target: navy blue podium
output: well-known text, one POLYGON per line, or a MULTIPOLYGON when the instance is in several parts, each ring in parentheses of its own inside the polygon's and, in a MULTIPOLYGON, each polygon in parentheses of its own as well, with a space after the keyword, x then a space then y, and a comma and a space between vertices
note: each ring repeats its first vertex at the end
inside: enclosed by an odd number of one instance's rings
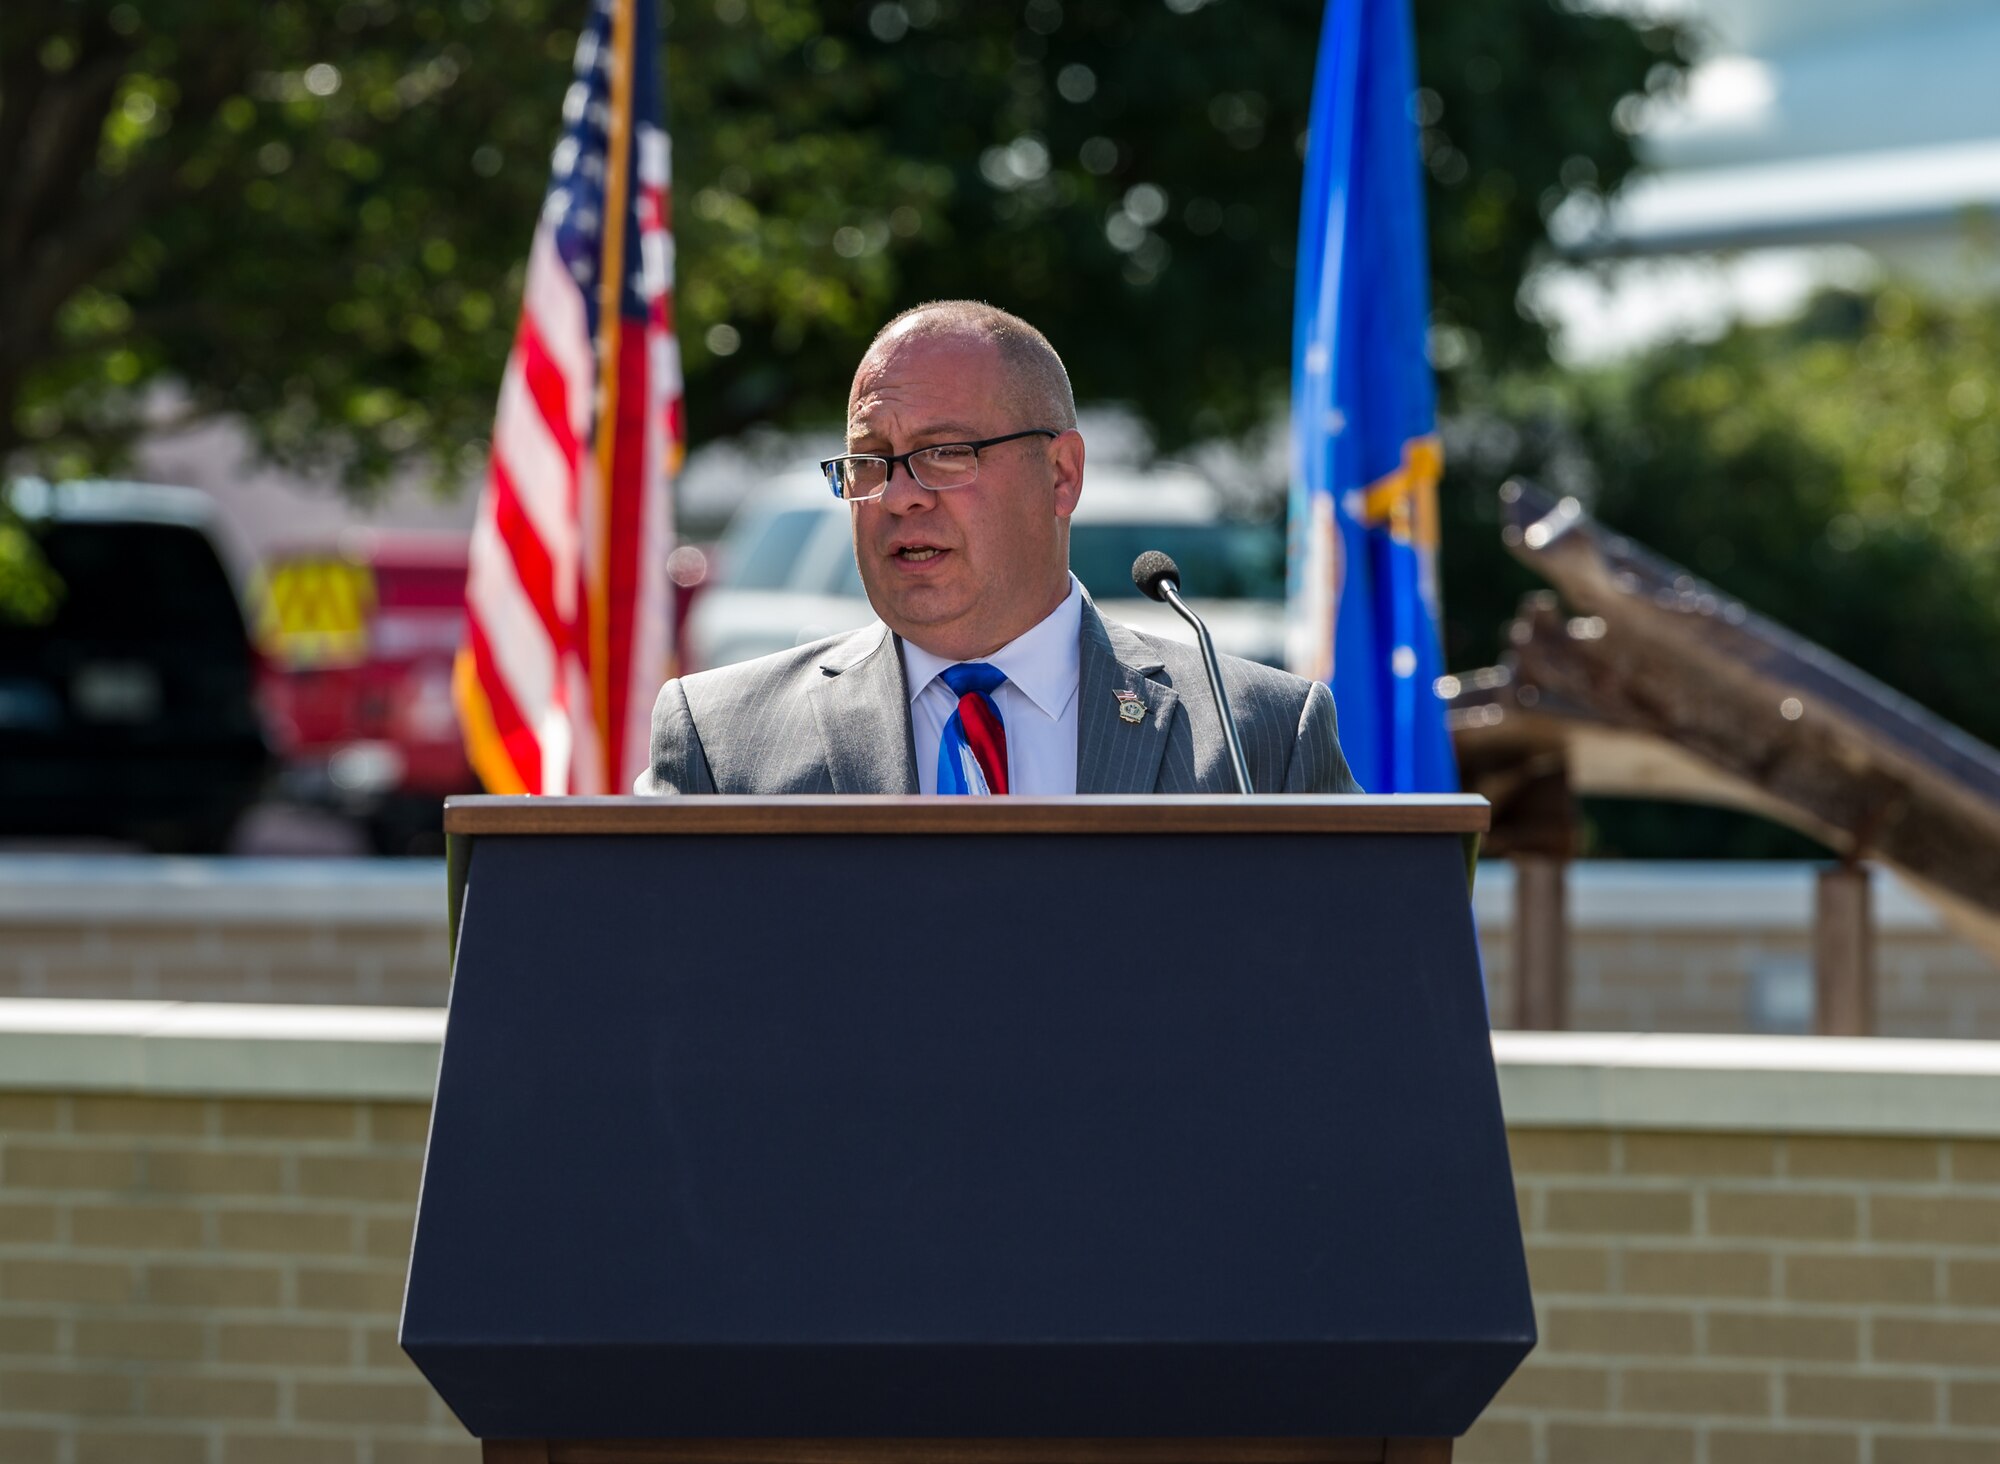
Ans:
POLYGON ((455 975, 401 1333, 403 1346, 494 1461, 715 1464, 1170 1464, 1442 1461, 1536 1340, 1468 897, 1468 859, 1488 812, 1479 798, 1194 798, 454 799, 448 807, 455 975))

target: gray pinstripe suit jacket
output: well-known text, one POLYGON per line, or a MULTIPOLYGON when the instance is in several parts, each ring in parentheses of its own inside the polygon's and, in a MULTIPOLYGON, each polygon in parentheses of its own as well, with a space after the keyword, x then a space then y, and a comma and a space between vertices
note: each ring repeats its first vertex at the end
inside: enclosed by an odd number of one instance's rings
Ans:
MULTIPOLYGON (((652 767, 634 785, 638 793, 841 794, 913 794, 920 791, 902 659, 891 631, 879 624, 773 655, 667 682, 652 712, 652 767)), ((1235 792, 1216 711, 1197 648, 1104 622, 1087 598, 1082 611, 1078 730, 1078 793, 1094 794, 1235 792), (1118 689, 1136 693, 1148 714, 1136 724, 1120 719, 1118 689)), ((1224 657, 1223 674, 1256 792, 1359 793, 1337 742, 1334 704, 1326 686, 1244 660, 1224 657)))

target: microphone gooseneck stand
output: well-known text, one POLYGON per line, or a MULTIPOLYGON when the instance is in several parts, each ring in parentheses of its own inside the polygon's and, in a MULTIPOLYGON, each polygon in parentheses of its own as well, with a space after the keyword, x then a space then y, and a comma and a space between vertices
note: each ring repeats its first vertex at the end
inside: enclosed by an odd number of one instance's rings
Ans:
POLYGON ((1179 592, 1179 570, 1171 557, 1159 551, 1146 551, 1135 560, 1132 571, 1135 586, 1149 597, 1169 604, 1195 631, 1211 691, 1217 706, 1227 751, 1239 792, 1247 796, 1253 789, 1237 726, 1221 679, 1217 653, 1205 622, 1184 602, 1179 592))

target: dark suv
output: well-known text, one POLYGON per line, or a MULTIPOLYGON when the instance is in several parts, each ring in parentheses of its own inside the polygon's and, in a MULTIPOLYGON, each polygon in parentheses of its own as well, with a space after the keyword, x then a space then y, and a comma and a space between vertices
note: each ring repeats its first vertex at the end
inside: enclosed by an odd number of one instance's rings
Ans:
POLYGON ((255 700, 256 665, 239 602, 212 538, 214 515, 209 499, 191 490, 108 482, 47 483, 31 479, 13 483, 6 496, 13 520, 25 528, 58 584, 52 613, 25 619, 0 605, 0 836, 105 836, 133 840, 162 851, 217 852, 263 785, 271 759, 255 700))

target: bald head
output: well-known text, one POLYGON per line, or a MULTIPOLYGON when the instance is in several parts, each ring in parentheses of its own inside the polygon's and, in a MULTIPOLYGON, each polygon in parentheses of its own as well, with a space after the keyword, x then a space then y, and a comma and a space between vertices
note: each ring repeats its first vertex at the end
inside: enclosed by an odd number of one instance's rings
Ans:
POLYGON ((877 334, 864 356, 864 363, 903 342, 918 339, 958 340, 988 344, 999 354, 1010 407, 1024 425, 1066 430, 1076 426, 1075 404, 1069 378, 1059 356, 1043 334, 1020 317, 980 301, 948 300, 920 304, 893 317, 877 334))

